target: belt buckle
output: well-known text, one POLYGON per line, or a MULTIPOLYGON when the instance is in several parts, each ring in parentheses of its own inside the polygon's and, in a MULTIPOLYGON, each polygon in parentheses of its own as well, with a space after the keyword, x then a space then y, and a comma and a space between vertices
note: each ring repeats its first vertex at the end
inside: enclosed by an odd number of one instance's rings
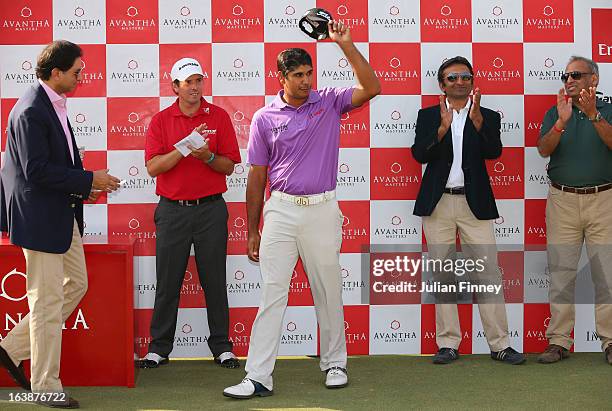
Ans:
POLYGON ((296 205, 303 206, 308 206, 309 204, 309 199, 306 197, 301 197, 297 196, 299 197, 295 197, 295 201, 296 205))

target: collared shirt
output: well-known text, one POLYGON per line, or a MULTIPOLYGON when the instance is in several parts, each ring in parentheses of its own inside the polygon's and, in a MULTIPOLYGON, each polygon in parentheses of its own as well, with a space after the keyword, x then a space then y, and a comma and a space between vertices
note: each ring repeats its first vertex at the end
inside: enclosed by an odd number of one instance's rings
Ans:
MULTIPOLYGON (((607 147, 597 132, 593 124, 586 115, 573 106, 571 116, 557 146, 550 156, 550 161, 548 165, 548 176, 554 183, 575 187, 594 186, 612 182, 612 150, 607 147)), ((558 119, 558 113, 555 105, 546 114, 543 121, 540 136, 547 134, 558 119)), ((608 122, 612 124, 612 104, 597 99, 596 108, 608 122)))
POLYGON ((67 99, 64 94, 60 95, 58 94, 42 80, 38 79, 39 82, 45 91, 51 102, 64 131, 67 140, 67 144, 70 152, 70 157, 73 164, 74 164, 74 151, 72 143, 72 139, 68 124, 67 109, 66 105, 67 99))
MULTIPOLYGON (((215 105, 208 103, 202 98, 199 110, 191 117, 183 114, 178 105, 178 99, 172 105, 153 116, 146 134, 145 151, 145 162, 158 155, 167 154, 175 149, 174 144, 188 135, 201 124, 206 124, 208 132, 204 137, 209 139, 209 148, 211 152, 227 157, 236 163, 241 161, 240 154, 234 128, 226 111, 215 105)), ((156 179, 156 194, 174 200, 192 200, 227 191, 226 178, 224 174, 214 171, 210 166, 192 156, 188 155, 182 159, 171 169, 158 175, 156 179)))
MULTIPOLYGON (((458 111, 453 110, 453 117, 451 125, 452 142, 453 150, 453 160, 446 186, 447 188, 460 187, 464 187, 464 174, 462 168, 463 132, 470 108, 471 101, 468 97, 465 107, 458 111)), ((449 107, 448 99, 446 103, 448 109, 449 107)))
POLYGON ((312 90, 306 102, 297 108, 289 105, 282 100, 282 89, 272 102, 255 113, 252 121, 248 146, 248 164, 267 166, 271 191, 275 190, 294 195, 312 195, 336 189, 340 134, 340 116, 354 108, 351 101, 354 88, 325 88, 317 91, 312 90))

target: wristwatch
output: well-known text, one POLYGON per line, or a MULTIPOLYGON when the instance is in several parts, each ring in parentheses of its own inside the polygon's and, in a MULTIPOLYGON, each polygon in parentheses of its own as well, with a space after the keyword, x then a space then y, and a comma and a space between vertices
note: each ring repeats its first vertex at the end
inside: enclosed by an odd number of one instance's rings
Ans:
POLYGON ((598 110, 596 114, 594 117, 588 119, 592 122, 597 122, 601 120, 602 118, 602 116, 600 112, 598 110))

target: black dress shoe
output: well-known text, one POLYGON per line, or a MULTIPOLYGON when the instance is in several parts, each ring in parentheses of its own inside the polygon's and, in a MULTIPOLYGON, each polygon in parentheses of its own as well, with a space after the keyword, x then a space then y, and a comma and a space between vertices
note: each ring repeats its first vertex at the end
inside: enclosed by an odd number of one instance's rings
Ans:
POLYGON ((149 359, 140 359, 135 361, 136 366, 139 368, 157 368, 161 365, 164 365, 169 363, 169 359, 168 358, 164 358, 157 362, 156 361, 149 359))
POLYGON ((223 361, 222 361, 218 358, 214 358, 214 362, 222 367, 231 369, 238 368, 240 367, 240 363, 238 359, 239 358, 228 358, 223 361))
POLYGON ((10 358, 7 352, 0 346, 0 363, 8 372, 14 381, 25 390, 31 390, 30 382, 25 375, 23 368, 21 363, 18 368, 10 358))
POLYGON ((64 401, 36 401, 35 404, 44 406, 52 408, 67 409, 77 409, 81 407, 78 401, 71 397, 68 397, 68 399, 64 401))
POLYGON ((502 361, 509 364, 514 365, 518 365, 524 363, 526 359, 523 354, 518 352, 511 347, 507 347, 507 348, 498 352, 491 352, 491 358, 498 361, 502 361))
POLYGON ((448 364, 456 360, 459 356, 458 350, 451 348, 440 348, 438 352, 434 355, 433 362, 435 364, 448 364))

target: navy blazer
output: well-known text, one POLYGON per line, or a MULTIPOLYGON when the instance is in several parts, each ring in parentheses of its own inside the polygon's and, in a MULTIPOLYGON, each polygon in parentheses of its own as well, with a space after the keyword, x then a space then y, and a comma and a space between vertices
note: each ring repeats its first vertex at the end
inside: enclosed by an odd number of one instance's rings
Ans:
POLYGON ((7 142, 3 165, 0 171, 0 230, 9 232, 11 243, 32 250, 58 254, 67 252, 71 244, 75 217, 81 234, 83 234, 83 199, 88 197, 92 186, 93 173, 83 169, 72 130, 69 124, 74 155, 74 165, 71 159, 67 140, 64 131, 51 102, 41 84, 35 83, 17 102, 9 116, 7 131, 7 142))
MULTIPOLYGON (((499 217, 484 159, 494 159, 500 157, 502 150, 502 146, 500 134, 501 118, 497 112, 481 107, 483 122, 480 132, 476 130, 468 115, 463 132, 462 161, 462 168, 464 175, 464 184, 466 200, 472 212, 477 219, 484 220, 495 219, 499 217)), ((453 159, 452 134, 451 127, 440 142, 437 137, 437 131, 441 123, 440 112, 440 105, 429 107, 418 111, 415 142, 412 148, 413 157, 420 163, 427 164, 415 205, 414 214, 420 216, 427 216, 431 215, 442 195, 449 176, 453 159)))

